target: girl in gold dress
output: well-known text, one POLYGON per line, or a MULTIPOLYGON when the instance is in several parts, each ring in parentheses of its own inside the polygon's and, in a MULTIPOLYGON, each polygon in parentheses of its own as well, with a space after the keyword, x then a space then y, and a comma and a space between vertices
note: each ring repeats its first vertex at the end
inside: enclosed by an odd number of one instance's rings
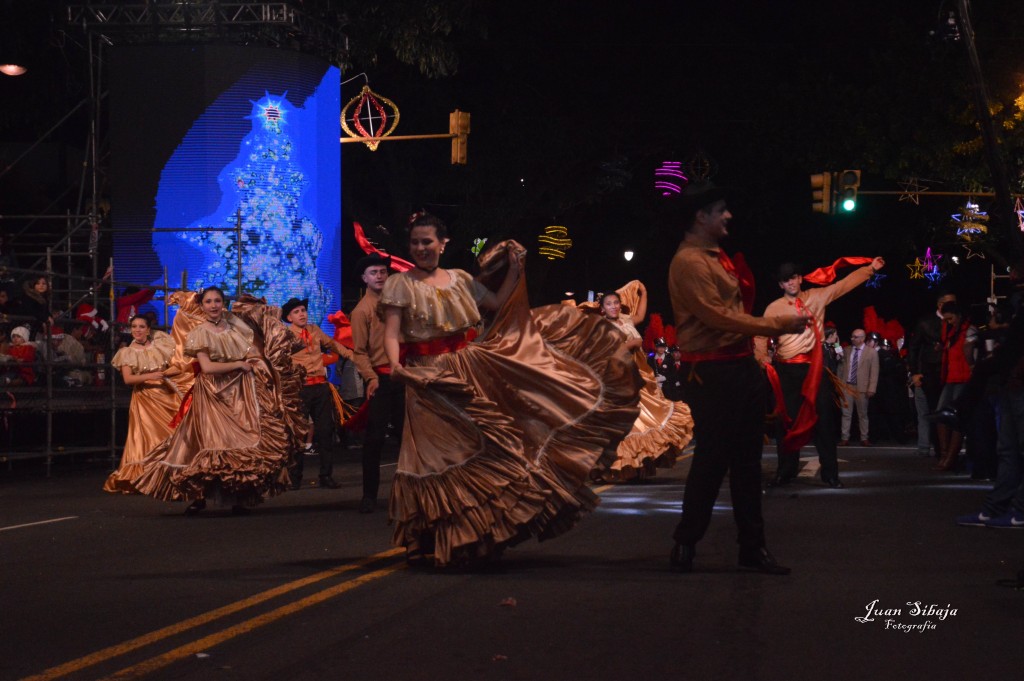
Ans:
POLYGON ((172 433, 171 423, 177 413, 184 393, 191 387, 192 369, 180 361, 175 362, 175 342, 171 335, 158 330, 152 330, 148 319, 140 314, 130 319, 132 342, 115 354, 111 363, 114 368, 120 370, 125 384, 132 386, 132 395, 129 408, 127 437, 118 469, 110 474, 103 487, 104 491, 115 493, 138 493, 131 482, 142 473, 141 462, 144 456, 172 433))
POLYGON ((406 546, 411 561, 432 554, 437 566, 498 556, 503 548, 535 535, 544 540, 571 528, 582 511, 592 509, 598 498, 586 488, 589 471, 604 453, 610 454, 635 421, 639 378, 628 354, 614 351, 623 346, 616 330, 596 317, 565 306, 553 306, 537 320, 530 315, 522 273, 523 248, 514 242, 502 242, 479 259, 483 272, 478 282, 464 271, 439 269, 439 258, 448 240, 443 223, 435 217, 419 213, 410 225, 409 244, 415 269, 388 277, 379 303, 385 322, 384 346, 395 379, 406 384, 406 421, 389 507, 397 544, 406 546), (493 316, 474 340, 482 310, 493 311, 493 316), (559 337, 558 351, 547 343, 544 332, 559 337))
POLYGON ((189 406, 176 430, 148 454, 142 462, 143 472, 133 483, 140 492, 168 501, 193 500, 186 513, 199 513, 210 499, 222 505, 231 505, 234 513, 245 513, 266 496, 285 490, 290 482, 285 468, 305 437, 306 426, 298 407, 298 390, 301 384, 300 372, 290 362, 295 337, 280 323, 278 311, 249 296, 236 302, 232 312, 226 311, 224 293, 214 286, 200 293, 199 300, 205 319, 187 335, 183 354, 196 360, 198 368, 189 406))
POLYGON ((619 329, 643 379, 643 387, 640 392, 640 414, 629 433, 618 445, 615 461, 608 467, 595 469, 594 477, 606 481, 621 481, 654 475, 656 467, 668 468, 674 465, 678 456, 693 437, 693 420, 688 405, 680 401, 671 401, 664 396, 642 350, 642 338, 636 327, 646 317, 646 290, 641 282, 634 280, 615 292, 605 294, 601 297, 598 308, 602 317, 619 329))

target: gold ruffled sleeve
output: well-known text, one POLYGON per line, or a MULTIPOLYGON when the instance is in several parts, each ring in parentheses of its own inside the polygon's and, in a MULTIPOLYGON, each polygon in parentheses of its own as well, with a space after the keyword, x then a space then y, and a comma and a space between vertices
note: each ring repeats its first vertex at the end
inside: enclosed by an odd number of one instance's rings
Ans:
POLYGON ((381 310, 387 307, 397 307, 402 309, 402 333, 405 338, 418 341, 447 335, 476 326, 481 319, 477 303, 487 293, 487 289, 477 282, 467 273, 461 270, 447 270, 451 280, 447 286, 437 287, 417 281, 403 272, 390 276, 385 283, 378 306, 381 310))
POLYGON ((155 372, 163 370, 167 368, 174 353, 175 347, 173 339, 166 333, 159 331, 154 331, 151 346, 141 349, 134 348, 130 345, 117 351, 111 362, 113 367, 119 369, 125 366, 129 367, 133 375, 155 372))
POLYGON ((215 362, 226 362, 242 360, 248 355, 253 343, 253 333, 250 327, 234 315, 229 315, 227 319, 231 329, 226 332, 214 332, 203 326, 198 326, 188 334, 183 352, 187 356, 196 357, 199 352, 204 352, 215 362))

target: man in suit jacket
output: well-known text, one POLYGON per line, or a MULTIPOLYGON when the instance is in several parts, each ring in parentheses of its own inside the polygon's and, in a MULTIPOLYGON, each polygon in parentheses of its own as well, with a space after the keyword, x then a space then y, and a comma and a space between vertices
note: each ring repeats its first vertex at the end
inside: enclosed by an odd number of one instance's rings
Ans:
POLYGON ((841 447, 849 444, 852 416, 855 407, 857 412, 862 446, 870 446, 869 431, 868 402, 874 396, 877 389, 879 366, 877 351, 865 343, 866 333, 864 329, 855 329, 851 336, 851 346, 845 350, 840 367, 839 377, 846 383, 849 392, 842 408, 841 447))

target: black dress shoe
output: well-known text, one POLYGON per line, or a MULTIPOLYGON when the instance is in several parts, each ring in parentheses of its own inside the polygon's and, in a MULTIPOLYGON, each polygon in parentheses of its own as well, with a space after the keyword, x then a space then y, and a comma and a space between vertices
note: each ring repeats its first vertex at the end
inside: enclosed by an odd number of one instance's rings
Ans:
POLYGON ((766 487, 769 488, 783 487, 792 482, 795 476, 789 475, 781 475, 777 474, 767 483, 766 487))
POLYGON ((376 507, 376 499, 367 497, 364 497, 360 503, 359 509, 359 513, 364 514, 369 514, 374 512, 376 507))
POLYGON ((289 486, 289 490, 295 491, 300 490, 302 485, 301 477, 297 479, 293 479, 289 486))
POLYGON ((762 547, 755 550, 745 550, 741 549, 738 562, 740 567, 751 568, 766 574, 777 575, 787 575, 791 572, 790 568, 778 564, 774 557, 766 548, 762 547))
POLYGON ((828 479, 824 479, 823 482, 829 487, 835 489, 842 489, 846 486, 840 481, 838 477, 828 479))
POLYGON ((674 571, 685 573, 693 572, 693 560, 695 556, 695 551, 694 547, 676 542, 674 545, 670 554, 670 568, 674 571))
POLYGON ((204 499, 197 499, 192 502, 185 510, 185 515, 189 516, 196 515, 202 511, 206 508, 206 503, 204 499))
POLYGON ((318 486, 322 488, 331 489, 338 489, 342 486, 329 476, 320 476, 318 486))

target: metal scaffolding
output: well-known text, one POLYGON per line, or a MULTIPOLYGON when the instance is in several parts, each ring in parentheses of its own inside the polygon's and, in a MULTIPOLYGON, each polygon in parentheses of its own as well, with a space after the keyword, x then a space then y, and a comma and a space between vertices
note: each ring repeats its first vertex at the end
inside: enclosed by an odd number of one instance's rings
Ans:
POLYGON ((134 43, 147 42, 214 42, 219 41, 254 42, 316 54, 335 64, 344 62, 348 53, 348 40, 338 25, 340 14, 325 13, 320 18, 290 2, 235 2, 183 0, 167 1, 144 0, 133 2, 69 4, 66 8, 66 22, 71 26, 79 26, 85 30, 102 32, 105 36, 134 43))

